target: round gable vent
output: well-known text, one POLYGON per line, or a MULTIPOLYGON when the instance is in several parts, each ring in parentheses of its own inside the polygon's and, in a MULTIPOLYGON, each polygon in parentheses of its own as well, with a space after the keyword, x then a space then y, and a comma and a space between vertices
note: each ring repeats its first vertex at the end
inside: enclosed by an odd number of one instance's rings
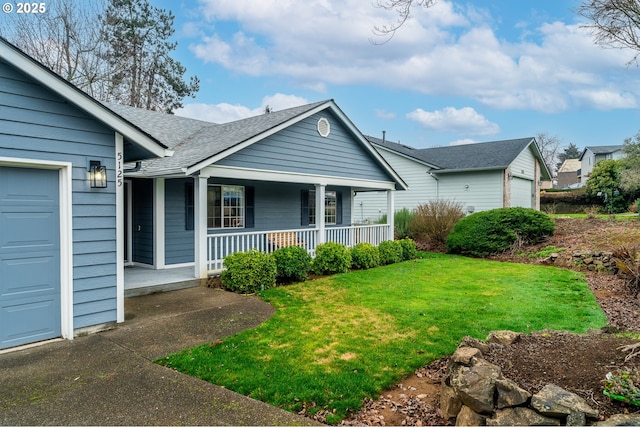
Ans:
POLYGON ((323 137, 327 137, 330 133, 330 125, 329 121, 325 118, 320 118, 317 123, 317 130, 319 134, 323 137))

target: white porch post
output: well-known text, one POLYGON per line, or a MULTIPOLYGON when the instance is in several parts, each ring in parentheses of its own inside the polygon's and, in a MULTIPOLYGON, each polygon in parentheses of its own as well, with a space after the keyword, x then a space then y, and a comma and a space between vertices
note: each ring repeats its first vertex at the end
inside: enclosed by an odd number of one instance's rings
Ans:
POLYGON ((316 211, 316 227, 318 235, 317 238, 317 244, 325 243, 325 202, 326 184, 316 184, 315 186, 316 192, 315 190, 316 197, 315 201, 316 211))
POLYGON ((154 265, 155 269, 163 269, 165 266, 165 178, 156 178, 154 181, 154 195, 153 199, 154 207, 154 265))
POLYGON ((194 178, 194 219, 195 273, 195 278, 207 278, 208 271, 207 266, 207 178, 198 176, 194 178))
POLYGON ((387 223, 389 227, 389 240, 394 240, 394 216, 395 212, 394 201, 395 190, 387 190, 387 223))

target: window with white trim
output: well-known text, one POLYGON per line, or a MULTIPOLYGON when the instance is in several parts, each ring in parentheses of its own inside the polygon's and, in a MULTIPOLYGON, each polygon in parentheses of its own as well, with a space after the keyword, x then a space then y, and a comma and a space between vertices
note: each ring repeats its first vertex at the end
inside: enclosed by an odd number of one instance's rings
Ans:
POLYGON ((207 228, 245 228, 245 187, 241 186, 213 185, 208 185, 207 198, 207 228))
MULTIPOLYGON (((325 191, 325 224, 333 225, 337 223, 337 198, 336 191, 325 191)), ((309 190, 309 199, 308 203, 309 211, 309 225, 316 225, 316 211, 315 198, 316 194, 315 190, 309 190)))

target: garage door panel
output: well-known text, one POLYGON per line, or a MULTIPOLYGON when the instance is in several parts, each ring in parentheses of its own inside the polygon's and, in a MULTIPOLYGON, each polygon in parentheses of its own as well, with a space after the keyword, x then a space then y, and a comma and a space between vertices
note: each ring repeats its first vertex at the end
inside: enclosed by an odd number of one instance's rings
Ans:
POLYGON ((511 207, 520 207, 533 208, 533 181, 526 179, 514 177, 511 182, 511 207))
POLYGON ((54 170, 8 167, 0 167, 0 349, 61 336, 60 237, 59 194, 59 172, 54 170))

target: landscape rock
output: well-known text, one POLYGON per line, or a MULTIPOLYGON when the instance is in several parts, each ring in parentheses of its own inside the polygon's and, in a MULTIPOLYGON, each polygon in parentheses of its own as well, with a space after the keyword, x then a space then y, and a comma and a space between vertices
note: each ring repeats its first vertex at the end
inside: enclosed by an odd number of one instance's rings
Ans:
POLYGON ((565 424, 567 426, 585 426, 586 424, 586 417, 585 413, 581 412, 573 412, 567 416, 565 424))
POLYGON ((465 336, 461 341, 459 347, 471 347, 476 348, 483 353, 487 353, 491 350, 489 344, 484 342, 480 340, 469 336, 465 336))
POLYGON ((561 388, 553 384, 548 384, 538 393, 533 396, 531 401, 531 405, 535 410, 544 415, 555 417, 564 417, 574 413, 584 413, 587 417, 594 418, 598 418, 598 411, 590 407, 584 399, 575 394, 561 388))
POLYGON ((501 370, 498 366, 486 363, 470 367, 462 367, 458 372, 456 376, 452 378, 452 384, 455 391, 463 403, 474 411, 481 414, 489 414, 493 412, 494 403, 495 383, 497 379, 501 377, 501 370))
POLYGON ((441 388, 440 399, 440 406, 442 417, 446 420, 457 417, 458 414, 462 406, 462 402, 455 392, 455 390, 451 387, 443 384, 441 388))
POLYGON ((484 426, 485 424, 486 417, 483 416, 477 413, 470 408, 466 406, 462 406, 456 420, 456 426, 484 426))
POLYGON ((598 426, 636 426, 640 425, 640 414, 636 413, 637 414, 617 414, 613 415, 608 419, 604 421, 594 423, 593 425, 598 426))
POLYGON ((510 345, 520 339, 521 334, 511 331, 502 330, 500 331, 490 331, 486 341, 490 343, 496 343, 504 345, 510 345))
POLYGON ((560 420, 544 416, 528 408, 522 407, 514 407, 496 411, 495 417, 486 419, 486 426, 541 426, 543 425, 560 426, 560 420))
POLYGON ((497 393, 496 406, 499 409, 510 407, 519 406, 527 402, 532 395, 527 391, 523 389, 515 382, 509 379, 498 379, 496 382, 496 389, 497 393))
POLYGON ((472 358, 477 357, 482 357, 482 352, 478 349, 474 347, 459 347, 451 357, 451 360, 453 363, 457 363, 465 365, 470 365, 472 358))

